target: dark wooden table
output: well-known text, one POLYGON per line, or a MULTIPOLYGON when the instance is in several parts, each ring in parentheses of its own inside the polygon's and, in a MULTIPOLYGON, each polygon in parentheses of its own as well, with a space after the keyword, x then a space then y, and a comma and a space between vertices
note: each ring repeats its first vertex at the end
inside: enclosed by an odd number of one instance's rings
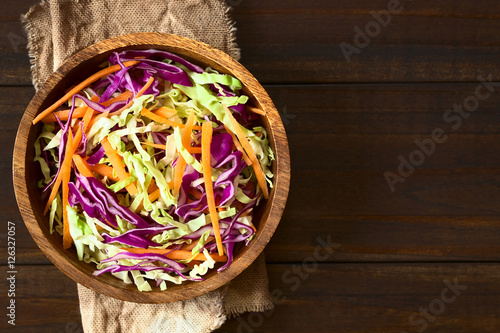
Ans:
MULTIPOLYGON (((292 184, 287 208, 279 228, 266 250, 271 289, 277 295, 275 311, 267 314, 250 314, 228 321, 219 332, 500 332, 500 33, 500 1, 422 1, 396 0, 278 1, 232 0, 243 64, 264 84, 281 114, 288 133, 292 160, 292 184)), ((40 252, 23 224, 16 205, 11 182, 11 156, 17 126, 25 107, 33 95, 25 37, 18 17, 38 0, 2 1, 0 13, 0 173, 4 182, 0 189, 1 304, 0 330, 23 332, 81 332, 76 284, 56 269, 40 252), (15 330, 7 322, 7 221, 15 222, 17 271, 16 290, 17 317, 15 330)))

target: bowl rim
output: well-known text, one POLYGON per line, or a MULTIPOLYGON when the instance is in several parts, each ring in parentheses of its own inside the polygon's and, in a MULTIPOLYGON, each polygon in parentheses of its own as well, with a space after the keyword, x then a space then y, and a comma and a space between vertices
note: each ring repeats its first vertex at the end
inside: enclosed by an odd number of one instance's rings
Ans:
POLYGON ((222 286, 238 275, 256 259, 270 240, 280 221, 288 196, 290 181, 290 158, 287 138, 279 113, 265 90, 247 69, 237 61, 225 53, 199 41, 175 35, 162 33, 132 33, 101 41, 78 52, 68 59, 53 73, 36 93, 23 114, 16 136, 13 157, 13 180, 16 199, 23 219, 31 235, 42 251, 55 266, 74 281, 99 293, 122 300, 139 303, 166 303, 189 299, 206 293, 222 286), (162 291, 141 292, 133 293, 126 289, 92 278, 74 265, 69 263, 67 257, 54 248, 45 236, 40 224, 35 215, 28 192, 26 174, 28 136, 33 128, 32 121, 51 92, 68 73, 98 56, 120 49, 126 49, 127 47, 144 49, 151 48, 162 49, 177 54, 181 51, 203 58, 199 63, 214 63, 238 78, 249 91, 253 100, 264 110, 270 130, 270 140, 274 145, 275 165, 274 186, 270 192, 265 217, 265 228, 249 245, 245 253, 234 262, 223 272, 214 275, 204 281, 178 285, 184 287, 177 292, 173 291, 169 292, 172 288, 162 291), (239 75, 233 73, 238 71, 239 75))

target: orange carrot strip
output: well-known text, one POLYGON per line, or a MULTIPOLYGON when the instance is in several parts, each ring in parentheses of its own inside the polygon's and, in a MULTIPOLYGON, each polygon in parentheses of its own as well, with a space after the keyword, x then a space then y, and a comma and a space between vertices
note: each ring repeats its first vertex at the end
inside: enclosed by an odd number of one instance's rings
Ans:
POLYGON ((213 190, 213 185, 211 177, 211 167, 210 163, 211 159, 210 148, 211 145, 213 128, 210 122, 204 122, 202 132, 202 156, 203 174, 204 178, 206 195, 211 219, 213 227, 219 255, 222 256, 224 252, 221 238, 218 220, 218 216, 215 203, 215 198, 213 190))
MULTIPOLYGON (((100 119, 108 116, 109 112, 100 113, 93 118, 92 118, 96 112, 89 107, 87 107, 85 111, 81 109, 86 107, 82 107, 74 109, 72 119, 84 117, 83 122, 85 131, 83 132, 88 133, 87 129, 89 129, 100 119)), ((56 114, 62 120, 68 120, 69 109, 64 111, 58 111, 50 114, 46 117, 41 120, 44 122, 52 122, 56 121, 56 117, 53 115, 56 114)), ((131 93, 133 92, 127 91, 122 94, 103 103, 102 102, 102 106, 108 106, 115 102, 126 100, 134 95, 131 93)), ((98 99, 97 96, 92 96, 91 100, 97 103, 98 99)))
MULTIPOLYGON (((67 121, 68 119, 70 110, 64 110, 60 111, 57 111, 50 114, 49 114, 42 119, 40 120, 44 123, 56 122, 57 121, 56 116, 56 114, 58 118, 63 121, 67 121)), ((86 104, 83 106, 74 109, 74 111, 72 115, 72 119, 74 119, 82 117, 85 115, 87 108, 86 104)))
POLYGON ((78 131, 73 139, 72 134, 70 130, 67 142, 66 152, 60 174, 62 174, 62 191, 63 213, 63 248, 67 249, 71 246, 72 240, 69 228, 69 223, 67 213, 67 209, 69 193, 69 189, 68 185, 70 178, 71 173, 71 169, 72 157, 79 145, 82 137, 82 128, 78 125, 78 131))
MULTIPOLYGON (((100 71, 92 75, 73 88, 60 99, 55 103, 48 108, 43 111, 33 120, 33 124, 35 124, 71 98, 74 95, 89 85, 95 82, 99 79, 105 76, 115 72, 123 68, 118 64, 103 69, 100 71)), ((127 68, 140 62, 138 61, 129 61, 122 64, 127 68)))
MULTIPOLYGON (((187 164, 183 157, 180 154, 175 168, 174 179, 174 195, 178 195, 182 182, 182 180, 187 164)), ((191 142, 191 136, 195 117, 193 109, 189 116, 182 134, 181 141, 182 139, 182 146, 186 147, 190 146, 191 142)))
POLYGON ((177 114, 177 111, 173 109, 163 106, 161 107, 156 109, 152 111, 154 113, 159 116, 166 118, 169 118, 177 114))
POLYGON ((242 157, 245 162, 248 166, 252 165, 252 162, 244 150, 234 134, 225 124, 224 126, 228 134, 230 134, 233 140, 233 142, 236 147, 236 149, 242 153, 242 157))
MULTIPOLYGON (((131 175, 125 170, 125 166, 121 157, 112 147, 107 138, 107 136, 101 140, 101 144, 104 149, 106 155, 109 159, 117 175, 120 180, 125 180, 131 175)), ((134 183, 130 183, 126 188, 130 195, 134 195, 138 193, 137 188, 134 183)))
MULTIPOLYGON (((192 258, 192 254, 191 251, 180 250, 160 249, 152 248, 154 249, 134 248, 123 248, 121 249, 133 253, 152 253, 165 255, 167 258, 175 260, 183 260, 192 258)), ((210 254, 213 260, 217 262, 226 262, 228 258, 224 255, 210 254)), ((193 260, 205 261, 206 259, 205 254, 201 253, 196 255, 193 260)))
MULTIPOLYGON (((62 169, 65 165, 64 160, 66 160, 66 156, 70 156, 68 158, 71 162, 71 157, 77 149, 81 139, 81 130, 78 130, 77 134, 76 134, 74 140, 73 138, 71 142, 75 142, 76 143, 76 147, 71 147, 70 154, 68 155, 65 154, 65 159, 60 163, 61 170, 58 175, 53 185, 49 199, 46 205, 44 210, 44 214, 46 214, 53 201, 54 200, 63 179, 62 180, 62 175, 64 170, 62 169)), ((70 136, 72 137, 72 133, 70 130, 68 133, 68 141, 70 136)), ((69 169, 72 165, 68 162, 65 163, 69 163, 69 169)), ((65 150, 69 149, 67 145, 65 150)))
POLYGON ((247 109, 252 112, 256 113, 263 116, 266 116, 266 113, 264 111, 254 107, 248 106, 247 105, 247 109))
POLYGON ((123 101, 125 101, 130 98, 133 97, 133 93, 130 91, 125 91, 124 93, 120 94, 120 95, 102 103, 100 104, 105 107, 106 107, 116 102, 123 101))
POLYGON ((109 165, 101 164, 97 164, 93 166, 89 165, 90 170, 91 170, 102 176, 105 176, 115 182, 118 182, 120 179, 113 174, 113 168, 108 166, 109 165))
MULTIPOLYGON (((150 77, 146 83, 138 92, 134 97, 134 99, 139 97, 143 95, 146 90, 150 87, 154 80, 154 77, 150 77)), ((134 101, 135 100, 132 100, 120 109, 110 114, 110 116, 119 115, 125 110, 129 108, 133 105, 134 101)))
POLYGON ((68 163, 70 165, 71 161, 70 154, 74 144, 71 131, 69 131, 67 140, 66 145, 66 154, 60 174, 62 174, 62 194, 63 216, 63 248, 68 249, 71 245, 71 236, 69 230, 69 223, 67 215, 67 207, 68 203, 69 189, 68 185, 70 176, 71 169, 67 167, 68 163))
POLYGON ((179 192, 182 182, 182 178, 187 164, 183 157, 180 154, 174 168, 174 177, 173 182, 174 196, 176 196, 179 192))
POLYGON ((201 192, 197 189, 191 187, 189 190, 189 194, 190 194, 194 197, 199 200, 202 196, 201 192))
MULTIPOLYGON (((87 128, 89 128, 88 126, 94 114, 94 110, 88 106, 87 107, 86 112, 82 120, 84 125, 83 133, 87 133, 87 128)), ((91 99, 92 101, 97 102, 98 102, 99 98, 97 96, 93 96, 91 99)))
POLYGON ((87 128, 90 130, 96 122, 100 119, 104 117, 107 117, 109 113, 109 111, 106 111, 106 112, 99 114, 95 116, 91 119, 87 128))
POLYGON ((149 193, 148 199, 149 197, 150 202, 153 202, 159 198, 161 194, 161 191, 158 187, 158 189, 154 191, 150 194, 149 193))
MULTIPOLYGON (((150 119, 156 122, 164 124, 173 127, 185 128, 186 125, 173 121, 161 116, 154 113, 145 108, 141 111, 141 115, 150 119)), ((201 130, 201 126, 193 126, 193 129, 200 130, 201 130)))
POLYGON ((202 151, 201 147, 193 147, 189 146, 191 147, 186 147, 187 151, 191 154, 201 154, 202 152, 202 151))
MULTIPOLYGON (((152 202, 153 202, 159 198, 161 194, 161 190, 158 188, 157 187, 155 183, 156 190, 153 190, 151 194, 148 195, 149 201, 152 202)), ((143 209, 144 206, 143 205, 144 201, 142 199, 140 203, 134 212, 137 212, 143 209)), ((151 185, 148 189, 148 192, 150 187, 151 189, 151 185)))
POLYGON ((154 179, 153 178, 149 185, 147 190, 149 194, 150 193, 154 192, 159 189, 154 179))
POLYGON ((73 161, 75 164, 77 168, 80 173, 81 174, 86 177, 90 177, 94 178, 94 176, 86 161, 79 155, 74 155, 73 157, 73 161))
POLYGON ((62 181, 62 179, 61 177, 57 177, 57 178, 53 185, 52 186, 51 194, 50 195, 47 203, 44 210, 43 214, 45 215, 49 209, 49 208, 54 200, 60 185, 62 181))
POLYGON ((227 107, 223 104, 227 115, 230 120, 235 132, 234 132, 245 150, 247 152, 248 156, 252 162, 252 166, 254 170, 259 186, 261 189, 266 200, 269 196, 266 179, 260 164, 256 156, 255 152, 251 146, 244 133, 241 129, 239 123, 235 119, 227 107))
POLYGON ((192 131, 194 127, 194 121, 195 119, 194 110, 191 110, 190 114, 186 122, 186 124, 183 132, 181 137, 183 146, 186 147, 190 147, 191 143, 191 139, 192 131))
POLYGON ((94 114, 94 110, 89 107, 88 106, 85 114, 82 120, 84 125, 84 130, 83 130, 86 135, 87 133, 87 129, 90 129, 90 127, 88 126, 94 114))
POLYGON ((151 142, 141 142, 142 145, 145 145, 150 146, 155 148, 160 149, 166 150, 166 145, 150 143, 151 142))

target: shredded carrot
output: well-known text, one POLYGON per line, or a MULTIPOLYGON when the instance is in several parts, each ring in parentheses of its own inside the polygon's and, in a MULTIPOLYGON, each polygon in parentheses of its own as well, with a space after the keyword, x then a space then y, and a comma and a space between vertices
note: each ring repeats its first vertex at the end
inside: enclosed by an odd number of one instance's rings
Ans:
POLYGON ((170 190, 171 189, 174 187, 174 182, 172 181, 168 182, 167 184, 170 190))
POLYGON ((262 110, 254 107, 248 106, 247 105, 247 109, 250 111, 263 116, 266 116, 266 113, 262 110))
POLYGON ((149 194, 150 193, 151 193, 159 189, 154 179, 153 178, 149 185, 147 190, 149 194))
POLYGON ((194 127, 195 116, 193 110, 191 110, 190 114, 186 122, 186 124, 183 132, 181 137, 183 146, 187 148, 188 147, 190 147, 191 143, 191 139, 192 131, 194 127))
MULTIPOLYGON (((64 121, 68 120, 70 110, 65 110, 61 111, 56 111, 44 117, 41 121, 45 123, 56 122, 56 114, 59 119, 64 121)), ((80 118, 85 116, 89 117, 93 116, 97 112, 86 106, 75 108, 72 117, 72 119, 80 118), (90 112, 90 116, 86 116, 89 114, 90 112)), ((106 107, 115 102, 126 100, 134 95, 131 93, 133 92, 127 91, 120 95, 101 104, 106 107)), ((96 117, 98 119, 93 119, 92 124, 90 119, 84 119, 84 123, 85 129, 90 129, 95 122, 103 116, 100 112, 96 117)), ((95 102, 99 102, 97 96, 94 96, 90 99, 95 102)), ((107 112, 104 116, 107 116, 107 112)))
MULTIPOLYGON (((101 140, 101 144, 104 149, 106 155, 109 159, 117 175, 120 180, 125 180, 131 175, 125 170, 125 166, 123 161, 121 157, 113 148, 106 137, 101 140)), ((134 195, 138 193, 137 186, 133 183, 127 185, 126 188, 130 195, 134 195)))
MULTIPOLYGON (((43 111, 33 120, 33 124, 35 124, 45 117, 71 98, 74 95, 89 85, 95 82, 99 79, 105 76, 115 72, 123 68, 118 64, 103 69, 100 71, 92 75, 73 88, 60 99, 55 103, 48 108, 43 111)), ((140 62, 138 61, 128 61, 123 63, 124 67, 129 67, 140 62)))
MULTIPOLYGON (((182 182, 182 180, 187 164, 184 158, 180 154, 179 156, 174 171, 174 195, 178 195, 182 182)), ((181 139, 183 147, 189 147, 191 143, 191 138, 192 130, 194 126, 195 115, 192 109, 183 131, 181 139)))
POLYGON ((73 157, 73 161, 75 164, 80 174, 81 174, 86 177, 90 177, 94 178, 94 176, 86 161, 79 155, 74 155, 73 157))
POLYGON ((252 165, 252 162, 244 150, 234 134, 225 124, 224 126, 228 134, 230 134, 233 140, 234 146, 235 144, 236 149, 242 153, 242 157, 245 162, 248 166, 252 165))
POLYGON ((154 191, 150 194, 149 195, 148 197, 150 202, 153 202, 159 198, 161 194, 161 191, 158 187, 158 189, 154 191))
POLYGON ((90 121, 87 128, 90 132, 90 130, 96 122, 100 119, 108 116, 109 112, 110 111, 106 111, 106 112, 99 114, 93 117, 90 121))
POLYGON ((191 147, 186 147, 187 151, 191 154, 201 154, 202 152, 202 148, 200 147, 193 147, 189 146, 191 147))
MULTIPOLYGON (((141 115, 150 119, 156 122, 164 124, 173 127, 185 128, 186 125, 185 125, 181 123, 175 122, 164 117, 158 115, 152 112, 145 108, 141 111, 141 115)), ((201 126, 193 126, 193 129, 201 130, 201 126)))
POLYGON ((260 164, 256 156, 255 152, 251 146, 244 133, 241 129, 239 124, 234 118, 229 109, 223 104, 227 115, 230 120, 234 130, 234 132, 245 150, 247 152, 248 156, 252 162, 252 166, 254 170, 259 186, 261 189, 266 200, 269 196, 266 179, 260 164))
POLYGON ((202 195, 200 191, 196 189, 191 187, 189 190, 189 194, 190 194, 194 197, 199 200, 200 198, 201 200, 202 195))
MULTIPOLYGON (((154 77, 150 77, 146 83, 138 92, 134 97, 134 99, 139 97, 143 95, 146 90, 150 87, 154 80, 154 77)), ((129 108, 133 105, 134 101, 135 100, 132 100, 120 109, 112 113, 110 113, 110 116, 119 115, 125 110, 129 108)))
MULTIPOLYGON (((82 120, 84 125, 83 133, 87 133, 87 128, 91 129, 88 126, 94 114, 94 110, 88 106, 87 107, 86 112, 82 120)), ((92 101, 96 102, 100 99, 96 96, 93 96, 91 99, 92 101)))
POLYGON ((62 179, 61 177, 57 177, 53 185, 52 186, 51 194, 50 195, 47 203, 44 210, 43 214, 45 215, 47 212, 53 201, 54 200, 60 185, 62 181, 62 179))
POLYGON ((173 109, 163 106, 151 111, 154 113, 159 116, 166 118, 169 118, 177 114, 177 111, 173 109))
POLYGON ((150 146, 154 148, 166 150, 166 145, 150 143, 151 142, 141 142, 142 145, 145 145, 150 146))
MULTIPOLYGON (((157 189, 152 192, 152 193, 148 195, 149 201, 152 202, 156 201, 160 196, 161 195, 161 191, 158 187, 157 189)), ((135 210, 135 212, 142 210, 144 201, 142 200, 138 206, 135 210)), ((149 191, 149 188, 148 189, 149 191)))
POLYGON ((62 176, 62 191, 63 225, 63 248, 68 249, 71 245, 71 237, 69 227, 69 223, 67 214, 67 210, 69 191, 68 183, 69 183, 71 171, 71 159, 70 155, 76 142, 73 142, 72 132, 69 130, 66 149, 66 153, 60 173, 62 176))
POLYGON ((104 176, 111 180, 117 183, 120 179, 116 176, 113 173, 113 168, 108 166, 109 165, 101 164, 97 164, 93 166, 89 165, 90 170, 91 170, 102 176, 104 176))
POLYGON ((174 196, 176 196, 179 192, 182 182, 182 180, 187 164, 183 157, 179 155, 174 168, 174 177, 173 182, 174 196))
MULTIPOLYGON (((42 119, 40 120, 44 123, 56 122, 57 121, 56 116, 61 120, 63 121, 67 121, 69 116, 70 110, 63 110, 61 111, 57 111, 50 114, 49 114, 42 119)), ((87 109, 87 105, 75 108, 72 115, 72 119, 82 118, 85 114, 87 109)))
POLYGON ((221 238, 218 220, 218 216, 216 208, 214 192, 213 191, 213 185, 211 177, 211 158, 210 149, 211 145, 213 128, 210 122, 204 122, 202 132, 202 157, 203 173, 205 185, 205 190, 211 219, 212 223, 218 251, 219 255, 222 256, 224 252, 221 238))
MULTIPOLYGON (((155 248, 151 249, 137 248, 123 248, 121 249, 133 253, 152 253, 165 255, 167 258, 175 260, 183 260, 192 258, 192 255, 191 251, 181 250, 159 249, 155 248)), ((224 255, 210 254, 213 260, 217 262, 226 262, 228 258, 224 255)), ((205 261, 206 259, 205 255, 201 252, 192 259, 195 260, 205 261)))
POLYGON ((132 92, 127 90, 128 91, 126 91, 118 96, 101 103, 101 105, 105 107, 109 106, 114 103, 117 102, 121 101, 125 101, 130 98, 133 97, 133 93, 132 92))
POLYGON ((89 107, 87 107, 86 112, 82 120, 84 125, 84 129, 83 130, 86 135, 87 133, 87 129, 90 129, 90 127, 88 126, 94 114, 94 110, 89 107))
MULTIPOLYGON (((53 185, 49 199, 44 210, 44 214, 46 214, 53 201, 54 200, 60 185, 61 185, 62 179, 63 169, 61 169, 53 185)), ((70 147, 72 148, 69 155, 65 154, 65 158, 61 164, 60 168, 63 168, 65 164, 64 165, 64 160, 66 160, 66 156, 70 156, 68 158, 71 162, 71 157, 77 149, 81 139, 81 132, 79 129, 76 135, 74 139, 73 138, 71 142, 75 142, 76 146, 74 147, 70 147)), ((72 138, 72 133, 70 130, 68 133, 68 139, 69 141, 70 134, 72 138)), ((72 167, 71 166, 70 162, 66 162, 67 164, 70 163, 69 164, 68 168, 72 167)), ((66 146, 66 151, 68 148, 68 146, 66 146)))

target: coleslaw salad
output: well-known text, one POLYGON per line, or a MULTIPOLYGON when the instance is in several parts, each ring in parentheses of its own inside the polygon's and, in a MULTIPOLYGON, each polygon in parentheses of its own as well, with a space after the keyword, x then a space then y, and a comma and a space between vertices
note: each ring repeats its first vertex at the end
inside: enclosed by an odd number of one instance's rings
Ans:
POLYGON ((263 111, 249 105, 249 98, 241 93, 242 85, 238 79, 209 68, 204 69, 172 53, 152 50, 127 50, 112 54, 102 69, 72 88, 54 104, 37 115, 32 124, 43 122, 42 132, 35 142, 35 162, 39 163, 43 177, 38 184, 43 190, 42 198, 46 201, 45 212, 49 217, 49 229, 61 234, 64 249, 75 246, 79 260, 97 265, 93 275, 111 274, 127 283, 134 283, 140 291, 152 291, 150 281, 165 291, 168 282, 179 284, 187 280, 198 281, 219 262, 219 273, 230 266, 233 260, 235 247, 248 245, 257 231, 253 223, 253 211, 262 200, 268 198, 273 176, 270 167, 274 158, 265 129, 259 121, 263 111))

